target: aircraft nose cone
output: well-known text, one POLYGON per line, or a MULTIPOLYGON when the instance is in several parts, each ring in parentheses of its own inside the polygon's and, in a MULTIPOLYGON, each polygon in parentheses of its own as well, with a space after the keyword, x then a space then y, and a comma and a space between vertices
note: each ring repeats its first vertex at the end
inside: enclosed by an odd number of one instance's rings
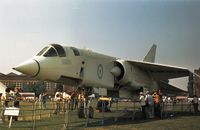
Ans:
POLYGON ((39 67, 40 69, 39 63, 35 60, 31 59, 31 60, 26 61, 14 67, 13 69, 18 71, 24 74, 29 75, 34 77, 37 76, 38 72, 39 74, 39 67))

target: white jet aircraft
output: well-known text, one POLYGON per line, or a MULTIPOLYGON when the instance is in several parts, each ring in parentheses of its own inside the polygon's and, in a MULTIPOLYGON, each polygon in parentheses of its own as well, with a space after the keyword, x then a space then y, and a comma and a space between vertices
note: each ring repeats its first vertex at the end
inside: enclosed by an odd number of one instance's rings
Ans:
POLYGON ((160 89, 164 92, 185 92, 181 90, 168 84, 169 79, 188 76, 192 73, 186 68, 179 67, 154 63, 155 59, 156 49, 156 45, 153 45, 148 54, 144 57, 143 61, 133 61, 120 59, 91 51, 86 49, 80 49, 73 47, 66 47, 56 44, 50 44, 43 48, 36 56, 13 68, 13 69, 41 80, 45 80, 49 81, 58 82, 79 87, 85 88, 86 91, 91 91, 91 88, 107 88, 107 94, 112 96, 113 95, 121 97, 131 98, 140 91, 145 88, 150 91, 155 91, 153 90, 160 89))

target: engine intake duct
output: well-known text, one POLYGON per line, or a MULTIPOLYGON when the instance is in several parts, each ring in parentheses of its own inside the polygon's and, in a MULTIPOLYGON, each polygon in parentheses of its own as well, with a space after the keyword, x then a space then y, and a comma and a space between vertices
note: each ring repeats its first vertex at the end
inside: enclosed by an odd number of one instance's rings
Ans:
POLYGON ((118 81, 119 81, 123 78, 125 71, 123 65, 118 62, 115 62, 115 64, 111 71, 111 72, 113 75, 117 80, 118 81))

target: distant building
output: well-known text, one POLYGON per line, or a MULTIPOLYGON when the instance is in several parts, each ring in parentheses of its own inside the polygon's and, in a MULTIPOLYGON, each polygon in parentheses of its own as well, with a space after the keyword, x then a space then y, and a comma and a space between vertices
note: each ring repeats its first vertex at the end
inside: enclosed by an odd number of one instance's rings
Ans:
POLYGON ((193 74, 190 73, 190 74, 188 78, 188 87, 187 85, 189 97, 193 97, 194 93, 194 78, 193 74))
MULTIPOLYGON (((199 98, 200 96, 200 79, 198 77, 194 76, 194 92, 199 98)), ((200 67, 198 70, 194 70, 195 73, 199 75, 200 75, 200 67)))
MULTIPOLYGON (((39 82, 40 81, 36 79, 22 74, 20 75, 16 74, 12 72, 8 74, 6 74, 0 73, 0 82, 1 82, 8 87, 8 86, 12 86, 13 85, 17 87, 19 87, 23 89, 23 87, 24 85, 35 84, 39 82)), ((56 85, 58 84, 51 82, 49 82, 45 81, 44 84, 45 82, 46 89, 48 94, 50 95, 54 95, 56 90, 56 85)), ((64 87, 63 90, 69 89, 69 91, 75 90, 74 89, 74 88, 66 86, 62 86, 64 87)))
POLYGON ((22 88, 23 84, 33 84, 38 82, 39 81, 35 79, 24 75, 18 75, 14 73, 10 73, 6 75, 2 73, 0 73, 0 83, 1 81, 4 85, 9 86, 16 85, 18 87, 22 88))

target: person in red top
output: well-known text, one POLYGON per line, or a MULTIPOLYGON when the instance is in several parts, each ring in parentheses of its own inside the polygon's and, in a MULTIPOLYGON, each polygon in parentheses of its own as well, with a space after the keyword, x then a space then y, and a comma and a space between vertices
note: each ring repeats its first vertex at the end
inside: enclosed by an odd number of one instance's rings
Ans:
POLYGON ((162 96, 160 90, 156 90, 158 91, 154 92, 153 96, 154 102, 154 107, 155 105, 154 110, 156 116, 161 118, 161 108, 162 96))

